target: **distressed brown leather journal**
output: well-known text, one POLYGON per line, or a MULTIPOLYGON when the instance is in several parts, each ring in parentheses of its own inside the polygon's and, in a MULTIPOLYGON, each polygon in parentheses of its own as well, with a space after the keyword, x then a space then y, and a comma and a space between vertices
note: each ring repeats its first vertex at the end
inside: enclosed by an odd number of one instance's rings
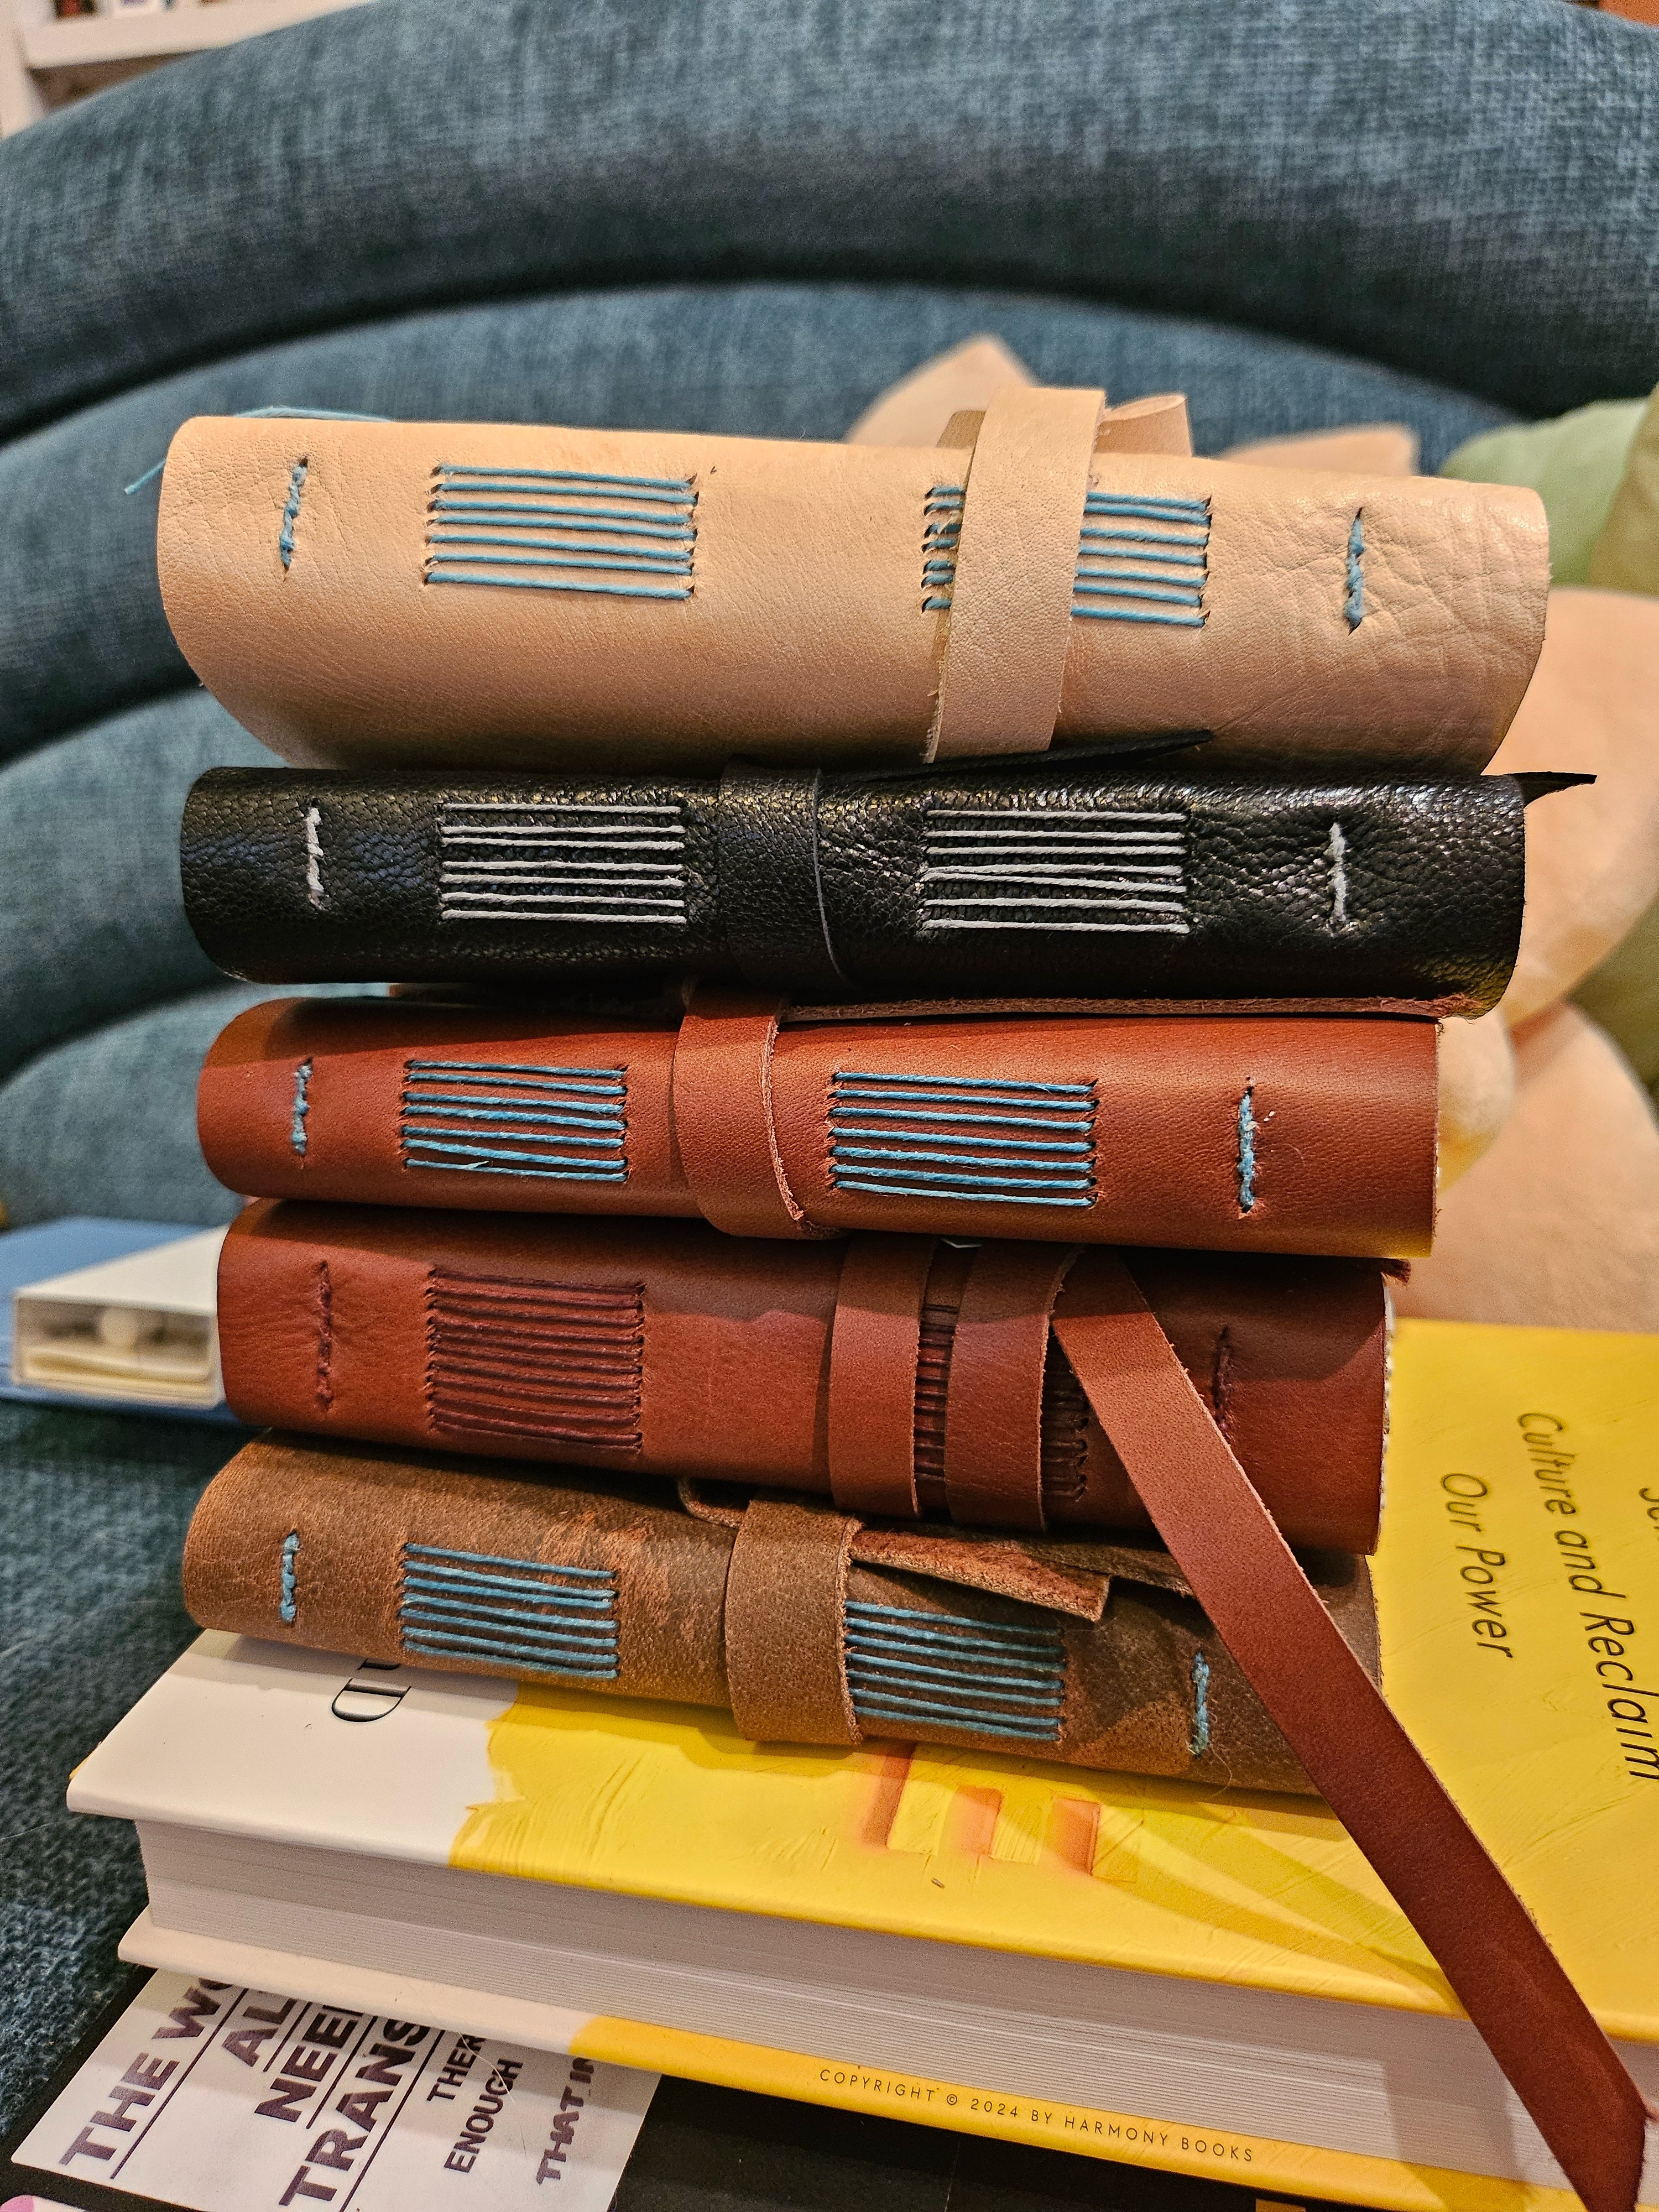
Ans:
POLYGON ((467 1210, 696 1217, 737 1235, 799 1238, 846 1231, 1362 1256, 1412 1257, 1429 1249, 1435 1209, 1437 1032, 1433 1021, 1404 1016, 1044 1015, 790 1012, 775 997, 704 985, 674 1014, 567 1016, 534 1008, 338 1000, 274 1000, 240 1015, 214 1044, 200 1080, 199 1127, 205 1158, 220 1180, 244 1194, 467 1210))
MULTIPOLYGON (((219 1277, 220 1346, 228 1403, 247 1422, 330 1436, 827 1494, 845 1510, 892 1517, 943 1509, 963 1524, 1025 1528, 1081 1524, 1145 1530, 1148 1514, 1052 1339, 1049 1318, 1063 1282, 1090 1279, 1101 1258, 1073 1247, 874 1236, 797 1244, 725 1237, 701 1223, 591 1221, 267 1203, 247 1208, 226 1237, 219 1277)), ((1364 1262, 1143 1251, 1128 1261, 1194 1381, 1290 1538, 1299 1544, 1364 1552, 1375 1546, 1386 1417, 1386 1301, 1381 1269, 1364 1262)))
MULTIPOLYGON (((1165 1553, 1155 1545, 870 1526, 821 1502, 648 1484, 589 1473, 538 1476, 276 1436, 249 1443, 207 1488, 191 1522, 184 1561, 185 1604, 201 1626, 398 1663, 501 1676, 551 1679, 602 1692, 728 1709, 757 1741, 834 1744, 895 1736, 1251 1789, 1308 1792, 1309 1781, 1165 1553)), ((1376 1611, 1364 1562, 1331 1553, 1310 1563, 1322 1601, 1366 1670, 1377 1668, 1376 1611)))
POLYGON ((1222 761, 1365 762, 1473 773, 1489 760, 1521 700, 1541 643, 1548 567, 1544 509, 1532 491, 1443 479, 1372 477, 1097 447, 1103 394, 1008 386, 980 416, 957 416, 939 448, 820 445, 661 432, 198 416, 174 437, 163 476, 157 550, 163 599, 176 639, 198 674, 251 731, 297 765, 687 770, 732 757, 839 766, 1033 750, 1133 732, 1207 731, 1222 761))

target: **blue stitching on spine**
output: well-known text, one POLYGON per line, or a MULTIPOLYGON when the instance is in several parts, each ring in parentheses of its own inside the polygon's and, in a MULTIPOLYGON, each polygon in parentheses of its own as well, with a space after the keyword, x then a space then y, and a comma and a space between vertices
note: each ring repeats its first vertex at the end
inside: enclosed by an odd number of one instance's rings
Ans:
POLYGON ((1203 627, 1206 618, 1204 614, 1180 615, 1074 605, 1072 609, 1073 617, 1167 624, 1175 626, 1203 627))
POLYGON ((294 550, 294 532, 299 512, 302 493, 308 472, 308 459, 301 458, 295 462, 291 472, 286 504, 283 509, 277 547, 284 572, 290 568, 294 550))
POLYGON ((482 1659, 536 1674, 614 1680, 618 1674, 617 1583, 614 1571, 404 1544, 398 1618, 403 1649, 428 1656, 482 1659))
POLYGON ((404 1167, 615 1184, 627 1181, 627 1069, 563 1068, 411 1060, 405 1063, 399 1127, 404 1167))
POLYGON ((424 580, 430 584, 570 592, 582 594, 680 601, 692 596, 698 495, 690 479, 637 478, 599 472, 441 463, 435 468, 428 514, 424 580), (661 582, 608 580, 624 575, 663 579, 661 582), (490 553, 468 550, 480 545, 502 549, 490 553))
POLYGON ((307 1119, 309 1112, 308 1089, 313 1072, 313 1061, 308 1058, 296 1065, 290 1136, 292 1150, 303 1160, 307 1149, 307 1119))
POLYGON ((1110 514, 1134 512, 1145 509, 1171 517, 1185 514, 1207 520, 1210 505, 1206 496, 1185 497, 1146 494, 1117 494, 1091 489, 1085 495, 1085 512, 1110 514))
POLYGON ((641 499, 655 493, 666 493, 683 499, 689 484, 687 479, 661 479, 583 471, 515 467, 499 465, 470 465, 439 464, 443 473, 457 478, 492 479, 523 478, 610 487, 635 491, 641 499))
POLYGON ((927 1196, 936 1200, 1087 1207, 1093 1204, 1096 1097, 1094 1084, 1048 1084, 998 1079, 930 1079, 909 1073, 838 1070, 831 1076, 828 1121, 831 1186, 891 1196, 927 1196))
POLYGON ((568 591, 594 594, 683 601, 691 596, 689 591, 615 585, 588 584, 561 580, 466 574, 459 571, 433 568, 427 572, 427 582, 485 586, 495 588, 528 588, 568 591))
POLYGON ((1210 1749, 1211 1729, 1208 1698, 1211 1668, 1203 1650, 1194 1650, 1191 1670, 1194 1694, 1194 1713, 1189 1747, 1192 1757, 1203 1757, 1210 1749))
POLYGON ((1059 1632, 849 1601, 844 1607, 847 1680, 855 1713, 864 1722, 997 1735, 1030 1743, 1054 1742, 1060 1733, 1066 1698, 1065 1644, 1059 1632))
POLYGON ((1346 596, 1344 607, 1344 614, 1351 632, 1358 627, 1364 615, 1363 561, 1364 547, 1361 511, 1356 511, 1348 541, 1346 570, 1346 596))
POLYGON ((290 1532, 283 1540, 281 1557, 279 1618, 284 1624, 292 1624, 296 1618, 297 1607, 296 1584, 296 1565, 300 1546, 298 1532, 290 1532))
POLYGON ((921 611, 948 611, 951 604, 950 592, 954 579, 965 489, 962 487, 934 485, 924 501, 923 563, 921 611))
POLYGON ((1237 1164, 1238 1204, 1241 1212, 1247 1213, 1253 1209, 1255 1200, 1255 1140, 1258 1127, 1253 1107, 1253 1085, 1247 1085, 1240 1097, 1237 1112, 1238 1146, 1237 1164))
POLYGON ((1204 626, 1210 517, 1209 499, 1090 491, 1086 497, 1074 574, 1073 616, 1089 619, 1196 628, 1204 626), (1158 611, 1163 605, 1192 610, 1180 613, 1158 611), (1162 527, 1129 528, 1130 523, 1151 523, 1162 527), (1164 569, 1192 572, 1188 574, 1160 573, 1164 569))

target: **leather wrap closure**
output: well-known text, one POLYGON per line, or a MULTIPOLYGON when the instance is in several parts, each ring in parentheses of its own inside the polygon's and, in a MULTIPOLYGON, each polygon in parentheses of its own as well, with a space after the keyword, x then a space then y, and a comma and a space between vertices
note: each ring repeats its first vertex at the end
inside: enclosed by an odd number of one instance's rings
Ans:
POLYGON ((860 1235, 849 1239, 838 1284, 830 1339, 828 1404, 828 1450, 831 1492, 837 1507, 863 1514, 914 1519, 919 1511, 915 1477, 915 1428, 921 1317, 937 1240, 911 1237, 860 1235))
POLYGON ((1340 1635, 1121 1258, 1100 1252, 1064 1287, 1053 1327, 1083 1389, 1188 1583, 1309 1774, 1410 1919, 1590 2212, 1626 2212, 1633 2205, 1644 2157, 1644 2103, 1638 2091, 1520 1900, 1340 1635))
POLYGON ((1059 716, 1072 624, 1073 588, 1096 434, 1105 407, 1104 392, 1011 386, 994 394, 984 412, 969 461, 944 659, 927 758, 1041 750, 1049 747, 1059 716))
POLYGON ((726 1578, 724 1617, 725 1659, 732 1710, 739 1730, 753 1741, 852 1745, 862 1741, 848 1684, 845 1662, 845 1611, 849 1563, 859 1521, 830 1507, 787 1498, 757 1498, 750 1503, 736 1531, 726 1578))
POLYGON ((1079 1248, 998 1243, 982 1247, 970 1267, 951 1343, 946 1394, 944 1477, 952 1517, 966 1523, 1041 1530, 1044 1526, 1042 1454, 1042 1401, 1052 1308, 1079 1248))
POLYGON ((837 1233, 810 1224, 791 1191, 778 1145, 773 1110, 772 1054, 786 1000, 763 994, 705 984, 692 994, 676 1037, 671 1077, 674 1139, 687 1181, 706 1218, 727 1234, 781 1237, 825 1237, 837 1233))
POLYGON ((715 811, 719 900, 730 961, 751 985, 803 997, 833 995, 852 986, 836 959, 826 913, 817 839, 817 809, 823 773, 774 769, 742 761, 730 763, 720 778, 715 811))

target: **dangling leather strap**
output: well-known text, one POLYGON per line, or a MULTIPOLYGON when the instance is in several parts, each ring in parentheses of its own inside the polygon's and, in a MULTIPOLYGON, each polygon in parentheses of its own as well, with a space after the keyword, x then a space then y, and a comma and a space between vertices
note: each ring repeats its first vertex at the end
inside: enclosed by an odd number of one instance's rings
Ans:
POLYGON ((927 758, 1042 750, 1049 745, 1057 720, 1072 622, 1073 592, 1095 436, 1104 407, 1103 392, 1014 386, 998 391, 987 406, 969 460, 950 597, 949 627, 927 758))
POLYGON ((860 1522, 822 1504, 759 1498, 749 1503, 733 1541, 725 1589, 724 1647, 731 1705, 738 1730, 753 1741, 852 1745, 862 1741, 846 1678, 844 1609, 852 1543, 860 1522))
POLYGON ((1042 1402, 1051 1313, 1059 1289, 1081 1248, 1000 1242, 981 1247, 969 1272, 951 1344, 946 1385, 944 1469, 947 1501, 952 1519, 967 1525, 1041 1530, 1044 1525, 1042 1491, 1042 1402))
POLYGON ((932 1238, 863 1233, 849 1238, 837 1289, 831 1332, 828 1395, 828 1451, 831 1492, 837 1508, 865 1516, 915 1518, 918 1513, 915 1464, 915 1396, 921 1310, 937 1240, 932 1238))
POLYGON ((687 1181, 702 1212, 714 1226, 731 1235, 796 1239, 834 1235, 808 1222, 790 1190, 776 1139, 772 1106, 772 1052, 785 999, 771 994, 706 984, 695 988, 680 1024, 672 1062, 672 1096, 675 1139, 687 1181))
POLYGON ((1120 1257, 1095 1252, 1070 1275, 1052 1324, 1085 1395, 1192 1589, 1306 1771, 1416 1929, 1589 2212, 1632 2212, 1644 2158, 1644 2110, 1641 2095, 1531 1918, 1332 1623, 1120 1257))

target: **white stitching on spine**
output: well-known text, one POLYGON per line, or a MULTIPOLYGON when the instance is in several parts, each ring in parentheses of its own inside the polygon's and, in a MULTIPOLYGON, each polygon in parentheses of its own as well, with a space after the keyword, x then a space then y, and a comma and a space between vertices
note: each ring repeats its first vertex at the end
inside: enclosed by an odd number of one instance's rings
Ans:
POLYGON ((309 902, 314 908, 324 905, 325 896, 321 872, 322 852, 319 834, 320 814, 318 807, 311 806, 306 811, 307 886, 309 902))

